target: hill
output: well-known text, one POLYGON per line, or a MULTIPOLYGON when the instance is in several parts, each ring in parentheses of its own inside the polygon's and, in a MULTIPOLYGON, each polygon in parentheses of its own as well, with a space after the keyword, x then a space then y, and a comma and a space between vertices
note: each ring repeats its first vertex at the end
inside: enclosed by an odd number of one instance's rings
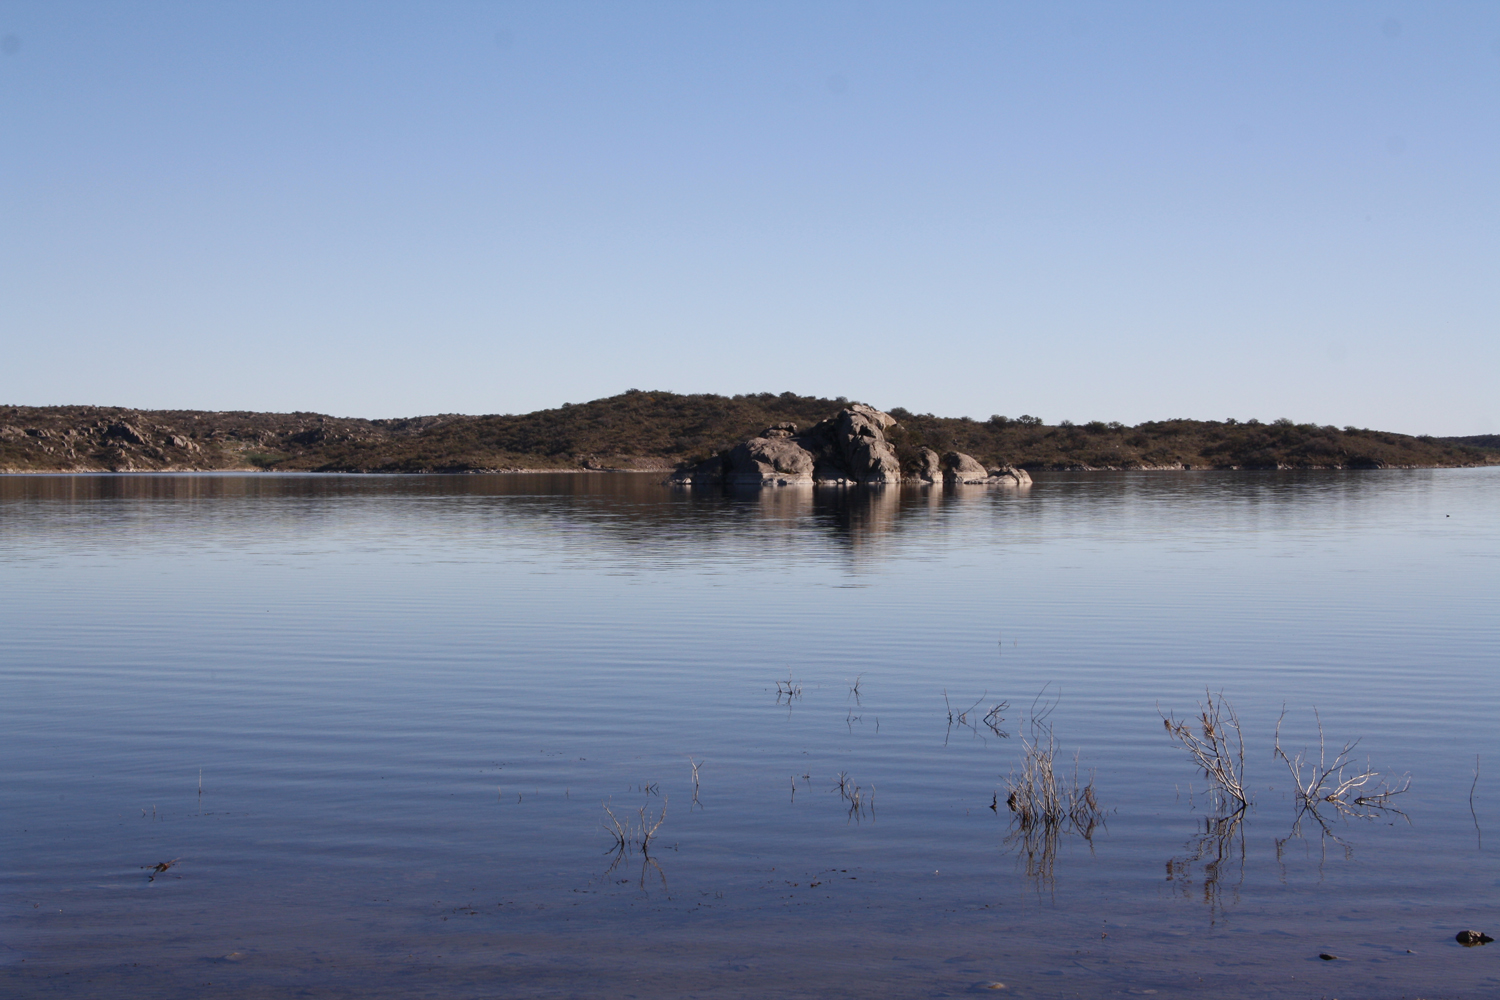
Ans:
POLYGON ((1479 435, 1441 438, 1441 440, 1462 446, 1494 450, 1500 450, 1500 435, 1479 435))
MULTIPOLYGON (((386 420, 339 418, 320 414, 145 410, 96 406, 0 407, 0 472, 251 470, 396 473, 606 469, 663 471, 701 460, 769 426, 785 422, 809 426, 846 404, 848 400, 765 393, 731 397, 632 390, 616 396, 522 415, 442 415, 386 420)), ((1453 440, 1309 424, 1178 420, 1147 422, 1131 427, 1110 423, 1044 425, 1038 418, 995 416, 985 421, 913 413, 898 407, 889 411, 900 423, 888 435, 904 463, 922 447, 967 452, 990 467, 1011 464, 1030 470, 1173 468, 1217 469, 1440 467, 1500 464, 1500 452, 1453 440)))

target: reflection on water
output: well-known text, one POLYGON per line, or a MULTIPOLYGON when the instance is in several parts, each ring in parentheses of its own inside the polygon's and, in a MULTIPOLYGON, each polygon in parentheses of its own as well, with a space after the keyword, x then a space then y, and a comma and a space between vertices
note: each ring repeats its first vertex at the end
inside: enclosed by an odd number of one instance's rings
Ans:
POLYGON ((924 532, 937 520, 965 509, 1022 508, 1030 490, 961 486, 916 486, 858 489, 804 486, 708 489, 663 488, 656 474, 473 475, 408 477, 227 475, 12 476, 0 479, 0 509, 28 511, 13 527, 44 528, 49 534, 59 530, 152 532, 169 518, 175 530, 212 529, 246 516, 262 527, 268 518, 294 532, 338 531, 370 503, 400 503, 402 514, 424 532, 464 533, 521 521, 561 531, 583 530, 608 543, 632 547, 691 544, 729 545, 741 557, 752 554, 746 547, 782 546, 788 535, 810 533, 834 543, 856 561, 879 554, 882 541, 912 524, 924 532))
POLYGON ((1247 807, 1240 807, 1229 814, 1203 817, 1201 831, 1188 841, 1182 854, 1167 860, 1166 877, 1175 893, 1186 899, 1197 899, 1208 907, 1212 919, 1216 921, 1224 915, 1226 910, 1239 902, 1239 891, 1245 880, 1246 852, 1243 825, 1247 807))
POLYGON ((641 475, 0 477, 0 749, 0 848, 0 989, 24 996, 214 995, 467 996, 627 991, 655 995, 911 996, 956 993, 996 980, 1020 995, 1414 995, 1442 982, 1457 995, 1485 995, 1494 976, 1452 940, 1457 924, 1500 924, 1500 868, 1477 834, 1500 800, 1476 761, 1494 750, 1500 549, 1492 469, 1456 472, 1054 475, 1023 491, 981 488, 678 490, 641 475), (1231 698, 1244 727, 1247 810, 1202 812, 1201 774, 1162 732, 1158 707, 1186 704, 1207 688, 1231 698), (1045 755, 1058 808, 1023 815, 1004 800, 1045 755), (1370 784, 1315 795, 1314 757, 1335 790, 1361 768, 1412 775, 1410 790, 1393 802, 1370 784), (1315 707, 1373 763, 1313 752, 1315 707))

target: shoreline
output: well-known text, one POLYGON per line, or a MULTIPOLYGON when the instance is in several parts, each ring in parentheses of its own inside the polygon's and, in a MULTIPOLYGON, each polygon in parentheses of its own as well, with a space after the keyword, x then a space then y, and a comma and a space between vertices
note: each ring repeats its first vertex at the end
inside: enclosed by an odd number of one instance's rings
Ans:
MULTIPOLYGON (((393 476, 397 477, 507 475, 632 475, 641 476, 671 474, 674 468, 535 468, 400 470, 309 470, 250 467, 238 468, 180 468, 136 469, 82 468, 62 469, 30 469, 0 468, 0 477, 113 475, 120 476, 239 475, 268 476, 393 476)), ((1190 466, 1073 466, 1057 468, 1031 468, 1024 471, 1034 474, 1139 472, 1143 473, 1312 472, 1355 472, 1368 473, 1396 471, 1480 469, 1494 467, 1490 464, 1471 463, 1447 465, 1425 465, 1343 466, 1333 465, 1257 467, 1231 466, 1198 467, 1190 466)), ((846 488, 852 485, 934 485, 919 482, 895 484, 846 484, 824 483, 784 484, 776 488, 799 485, 846 488)), ((674 483, 685 488, 704 488, 681 483, 674 483)))

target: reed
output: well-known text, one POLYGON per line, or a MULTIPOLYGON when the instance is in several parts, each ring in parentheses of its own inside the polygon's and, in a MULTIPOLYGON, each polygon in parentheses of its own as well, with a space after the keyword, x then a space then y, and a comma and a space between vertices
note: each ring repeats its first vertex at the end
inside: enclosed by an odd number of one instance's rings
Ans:
POLYGON ((1041 826, 1065 827, 1088 837, 1104 817, 1094 786, 1094 774, 1090 771, 1086 781, 1080 779, 1078 754, 1075 754, 1071 779, 1059 776, 1056 760, 1057 742, 1051 727, 1033 720, 1030 736, 1021 736, 1023 754, 1019 770, 1014 770, 1005 778, 1008 794, 1006 805, 1022 828, 1041 826))
POLYGON ((837 791, 847 808, 847 821, 859 821, 867 814, 873 817, 875 789, 873 785, 867 790, 852 780, 847 772, 841 771, 838 775, 837 784, 833 790, 837 791))

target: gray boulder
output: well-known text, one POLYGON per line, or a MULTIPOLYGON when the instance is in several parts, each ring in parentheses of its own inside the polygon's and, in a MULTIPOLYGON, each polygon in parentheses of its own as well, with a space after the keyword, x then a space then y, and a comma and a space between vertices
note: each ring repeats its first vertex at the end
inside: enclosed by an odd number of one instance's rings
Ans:
POLYGON ((726 481, 739 485, 787 485, 812 482, 815 463, 814 456, 804 448, 782 428, 771 428, 765 436, 753 438, 736 446, 727 456, 725 474, 726 481))
POLYGON ((991 481, 999 485, 1004 485, 1022 487, 1029 487, 1032 483, 1032 479, 1025 470, 1008 465, 991 471, 991 481))
POLYGON ((838 419, 838 428, 845 459, 845 466, 855 481, 863 483, 898 483, 901 479, 899 462, 883 432, 895 423, 894 419, 882 412, 861 404, 856 404, 840 412, 838 419))
POLYGON ((920 450, 914 474, 915 479, 922 482, 939 483, 944 480, 944 472, 941 458, 937 452, 925 447, 920 450))
POLYGON ((796 440, 815 458, 814 481, 825 484, 895 483, 900 481, 899 462, 883 432, 896 423, 889 415, 862 404, 853 404, 797 436, 796 440))
POLYGON ((969 455, 955 451, 947 453, 943 458, 944 480, 950 483, 987 483, 991 475, 986 468, 969 455))

